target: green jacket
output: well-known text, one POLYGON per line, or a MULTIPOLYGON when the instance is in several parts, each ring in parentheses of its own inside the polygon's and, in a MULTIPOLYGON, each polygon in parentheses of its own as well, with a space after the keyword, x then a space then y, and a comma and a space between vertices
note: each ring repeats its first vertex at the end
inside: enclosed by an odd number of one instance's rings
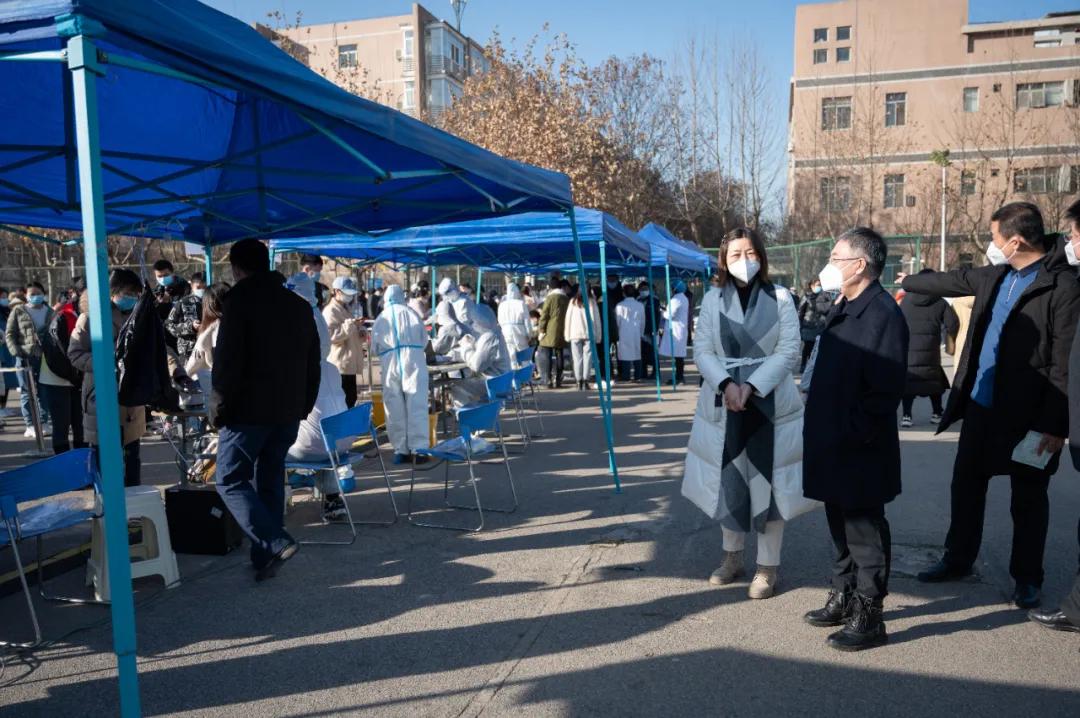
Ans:
POLYGON ((542 306, 538 323, 538 330, 541 338, 539 343, 541 347, 560 349, 567 346, 564 329, 566 316, 569 304, 569 298, 561 291, 552 291, 547 296, 542 306))
MULTIPOLYGON (((24 301, 15 298, 12 303, 5 333, 5 343, 10 353, 16 357, 23 358, 40 357, 42 353, 42 341, 24 301)), ((54 316, 54 311, 50 306, 46 311, 46 319, 43 325, 42 334, 46 329, 54 316)))

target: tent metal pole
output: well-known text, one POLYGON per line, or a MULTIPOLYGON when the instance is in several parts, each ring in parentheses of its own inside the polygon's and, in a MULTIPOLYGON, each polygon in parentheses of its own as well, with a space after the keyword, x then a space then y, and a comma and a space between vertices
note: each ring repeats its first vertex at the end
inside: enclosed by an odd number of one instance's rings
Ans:
POLYGON ((107 235, 102 178, 96 79, 104 71, 98 63, 97 48, 89 37, 80 34, 67 39, 68 65, 72 76, 85 266, 90 304, 90 326, 93 370, 97 395, 98 454, 105 518, 105 532, 109 574, 114 650, 117 655, 121 714, 126 718, 141 715, 136 658, 134 607, 128 541, 126 504, 117 384, 115 374, 115 353, 108 274, 107 235))
POLYGON ((668 330, 667 332, 671 357, 671 372, 673 391, 677 391, 677 381, 675 364, 676 360, 674 345, 674 333, 673 329, 674 317, 671 305, 672 301, 670 275, 670 263, 665 263, 665 271, 667 302, 667 326, 668 330))
POLYGON ((653 265, 651 259, 648 265, 648 279, 650 295, 649 300, 649 308, 651 316, 651 325, 652 329, 651 340, 654 356, 654 375, 656 382, 657 401, 661 403, 662 399, 661 383, 662 383, 660 366, 659 361, 658 338, 657 332, 658 328, 655 305, 656 301, 654 295, 655 289, 653 281, 653 265))
POLYGON ((611 386, 613 382, 610 351, 610 323, 609 298, 607 288, 606 243, 602 239, 599 243, 600 273, 603 309, 602 318, 602 334, 603 344, 602 349, 604 356, 604 365, 606 372, 606 391, 609 410, 612 404, 611 386))
MULTIPOLYGON (((590 299, 583 261, 580 241, 577 229, 574 208, 568 210, 578 271, 579 289, 583 294, 587 332, 590 344, 594 348, 591 352, 594 375, 599 389, 600 373, 599 359, 596 355, 595 329, 592 322, 589 305, 590 299)), ((604 392, 601 388, 599 392, 601 410, 604 423, 606 441, 608 450, 609 466, 615 485, 615 493, 622 492, 614 446, 613 423, 612 413, 610 404, 605 404, 604 392)))
MULTIPOLYGON (((212 252, 213 246, 209 237, 207 237, 204 247, 204 264, 205 282, 206 286, 210 286, 214 282, 213 271, 213 257, 212 252)), ((271 262, 271 267, 273 267, 273 259, 271 262)))
POLYGON ((482 293, 483 267, 478 265, 477 272, 477 279, 476 296, 475 301, 479 303, 481 300, 482 293))

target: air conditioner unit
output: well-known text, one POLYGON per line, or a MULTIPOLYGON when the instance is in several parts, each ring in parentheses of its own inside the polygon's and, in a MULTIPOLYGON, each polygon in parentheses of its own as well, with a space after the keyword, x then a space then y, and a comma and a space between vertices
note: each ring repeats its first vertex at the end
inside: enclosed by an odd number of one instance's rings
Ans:
POLYGON ((905 205, 908 207, 914 207, 916 204, 916 197, 912 195, 907 195, 905 198, 905 205))
POLYGON ((998 94, 1001 90, 1001 84, 999 83, 994 83, 992 87, 992 91, 998 94))

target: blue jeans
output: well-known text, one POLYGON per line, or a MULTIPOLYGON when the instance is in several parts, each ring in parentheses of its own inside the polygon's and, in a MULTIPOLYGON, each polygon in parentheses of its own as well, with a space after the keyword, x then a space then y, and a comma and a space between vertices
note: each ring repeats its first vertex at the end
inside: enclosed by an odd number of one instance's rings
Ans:
POLYGON ((644 373, 642 360, 620 360, 618 362, 618 376, 621 381, 629 381, 631 377, 631 369, 634 382, 642 379, 644 373))
MULTIPOLYGON (((16 357, 15 366, 21 368, 29 366, 32 370, 38 397, 39 416, 42 424, 49 422, 50 418, 45 397, 47 388, 39 382, 40 375, 41 361, 40 357, 28 358, 16 357)), ((24 425, 28 428, 34 426, 31 411, 29 388, 25 372, 16 372, 20 393, 20 407, 24 425)))
POLYGON ((216 475, 217 489, 227 507, 251 542, 251 561, 257 569, 261 568, 293 538, 284 530, 285 472, 285 460, 288 451, 296 439, 300 422, 277 425, 236 425, 220 428, 216 475))

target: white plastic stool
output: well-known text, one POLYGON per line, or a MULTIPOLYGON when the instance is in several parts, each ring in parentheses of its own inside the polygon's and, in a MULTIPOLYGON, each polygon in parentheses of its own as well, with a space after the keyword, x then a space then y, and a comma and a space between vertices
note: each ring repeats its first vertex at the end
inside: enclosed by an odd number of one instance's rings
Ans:
MULTIPOLYGON (((141 519, 142 529, 142 542, 129 546, 132 579, 155 575, 161 575, 167 589, 179 585, 179 574, 175 554, 172 550, 163 500, 158 489, 152 486, 137 486, 125 488, 127 515, 126 520, 141 519)), ((110 591, 104 533, 103 519, 95 518, 92 523, 91 555, 87 565, 86 584, 94 587, 96 598, 101 601, 110 601, 110 591)), ((95 513, 101 513, 100 498, 95 513)))

